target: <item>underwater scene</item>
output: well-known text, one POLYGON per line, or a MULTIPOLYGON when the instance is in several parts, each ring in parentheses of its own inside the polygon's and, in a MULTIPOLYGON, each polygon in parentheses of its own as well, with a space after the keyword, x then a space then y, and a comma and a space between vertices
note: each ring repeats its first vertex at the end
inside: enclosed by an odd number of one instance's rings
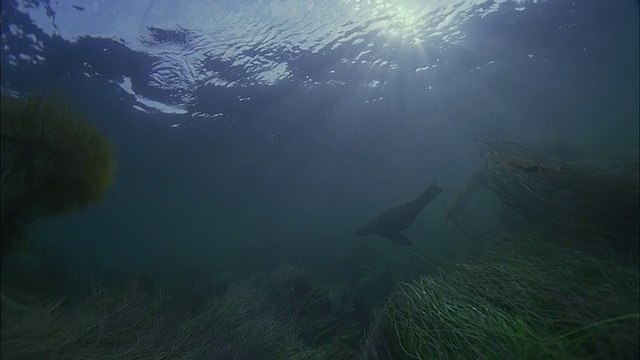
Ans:
POLYGON ((640 5, 632 0, 1 0, 1 115, 1 303, 0 346, 2 359, 273 360, 421 360, 640 359, 640 186, 639 181, 640 5))

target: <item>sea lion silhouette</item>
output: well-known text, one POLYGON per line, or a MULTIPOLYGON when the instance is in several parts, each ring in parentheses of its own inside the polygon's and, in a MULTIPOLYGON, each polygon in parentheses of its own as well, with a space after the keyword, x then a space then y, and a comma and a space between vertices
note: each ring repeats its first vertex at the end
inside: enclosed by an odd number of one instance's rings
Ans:
POLYGON ((412 243, 407 237, 400 232, 413 224, 418 215, 428 203, 438 196, 444 189, 436 185, 436 180, 434 180, 426 191, 417 198, 396 206, 392 207, 376 217, 368 223, 357 230, 354 234, 359 237, 373 234, 377 234, 385 237, 401 245, 411 245, 412 243))

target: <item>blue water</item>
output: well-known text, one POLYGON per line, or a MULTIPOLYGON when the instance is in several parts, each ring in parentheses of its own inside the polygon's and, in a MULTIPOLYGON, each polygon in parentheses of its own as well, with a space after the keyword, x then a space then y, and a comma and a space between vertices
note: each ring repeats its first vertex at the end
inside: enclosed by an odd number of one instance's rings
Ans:
MULTIPOLYGON (((260 268, 286 262, 309 246, 352 246, 356 240, 349 238, 351 230, 383 208, 420 193, 434 177, 451 189, 464 181, 480 162, 475 138, 498 138, 524 142, 542 138, 564 137, 589 151, 638 147, 638 4, 633 1, 529 1, 387 2, 328 1, 202 2, 183 7, 160 1, 121 3, 81 2, 61 4, 9 2, 3 9, 2 36, 2 91, 22 93, 57 89, 66 94, 108 134, 117 149, 117 182, 103 203, 79 215, 40 224, 32 237, 61 246, 83 259, 120 266, 143 266, 160 258, 180 256, 210 265, 260 268), (264 258, 244 263, 256 251, 264 258), (286 249, 266 245, 270 239, 286 249)), ((425 222, 438 223, 437 210, 433 210, 425 222)))
POLYGON ((359 267, 387 261, 401 273, 415 273, 426 257, 430 269, 446 263, 448 254, 464 245, 445 220, 446 208, 474 171, 484 166, 477 139, 496 139, 521 142, 564 139, 588 155, 639 148, 639 9, 637 1, 577 0, 517 1, 447 0, 187 1, 79 1, 11 0, 2 3, 1 89, 4 95, 59 92, 88 116, 113 142, 117 162, 115 182, 104 201, 80 213, 41 220, 28 236, 33 244, 52 248, 82 274, 104 270, 149 271, 184 262, 212 274, 248 274, 294 264, 304 267, 312 276, 331 282, 345 276, 337 268, 348 265, 353 253, 360 255, 359 267), (386 208, 420 195, 435 178, 444 190, 405 233, 416 243, 408 249, 380 237, 355 238, 352 232, 386 208))

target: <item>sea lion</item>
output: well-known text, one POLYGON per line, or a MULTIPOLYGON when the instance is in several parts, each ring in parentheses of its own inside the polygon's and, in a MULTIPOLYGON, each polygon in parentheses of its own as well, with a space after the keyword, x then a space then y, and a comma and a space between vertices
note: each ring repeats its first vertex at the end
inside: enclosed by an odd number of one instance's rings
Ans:
POLYGON ((401 245, 411 245, 412 243, 407 237, 400 232, 413 224, 418 215, 428 203, 438 196, 444 189, 436 185, 435 179, 426 191, 417 198, 391 208, 376 217, 371 221, 357 230, 354 235, 359 237, 371 234, 377 234, 385 237, 401 245))

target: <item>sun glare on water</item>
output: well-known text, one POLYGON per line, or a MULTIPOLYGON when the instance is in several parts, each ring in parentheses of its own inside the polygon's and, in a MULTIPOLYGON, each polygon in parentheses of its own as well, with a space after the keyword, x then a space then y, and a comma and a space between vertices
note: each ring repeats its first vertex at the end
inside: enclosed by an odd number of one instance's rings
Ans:
POLYGON ((388 31, 387 36, 394 39, 401 39, 401 41, 414 45, 420 44, 424 39, 422 35, 425 25, 425 18, 420 16, 416 11, 405 5, 396 4, 387 8, 387 20, 386 20, 388 31))

